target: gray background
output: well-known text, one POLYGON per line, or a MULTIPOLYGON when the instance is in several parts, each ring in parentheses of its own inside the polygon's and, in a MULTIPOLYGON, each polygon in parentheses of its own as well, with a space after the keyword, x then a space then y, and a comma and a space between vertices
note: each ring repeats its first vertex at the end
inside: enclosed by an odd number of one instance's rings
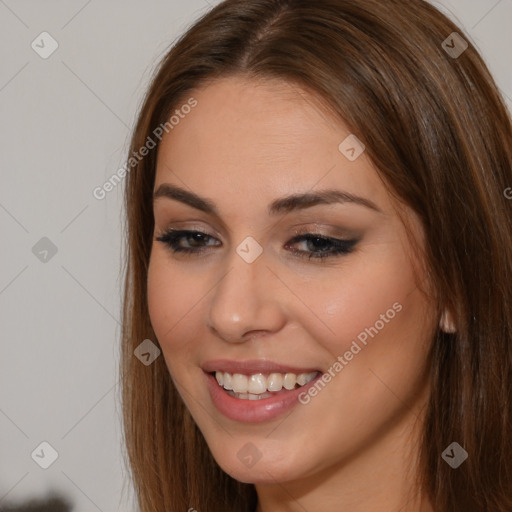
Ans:
MULTIPOLYGON (((200 0, 175 1, 93 0, 0 0, 0 117, 2 124, 0 160, 1 185, 0 190, 0 318, 2 331, 0 369, 0 505, 45 495, 51 490, 62 491, 74 504, 74 512, 136 510, 123 465, 118 379, 121 291, 121 243, 122 183, 100 201, 91 193, 123 165, 133 121, 152 70, 174 40, 201 14, 219 2, 200 0), (58 459, 47 469, 40 468, 30 455, 45 440, 58 452, 58 459), (44 60, 30 45, 45 30, 59 43, 56 51, 44 60), (57 249, 56 254, 38 252, 44 249, 46 236, 57 249)), ((512 73, 510 64, 512 0, 447 0, 433 3, 455 20, 484 56, 508 105, 512 110, 512 73)))

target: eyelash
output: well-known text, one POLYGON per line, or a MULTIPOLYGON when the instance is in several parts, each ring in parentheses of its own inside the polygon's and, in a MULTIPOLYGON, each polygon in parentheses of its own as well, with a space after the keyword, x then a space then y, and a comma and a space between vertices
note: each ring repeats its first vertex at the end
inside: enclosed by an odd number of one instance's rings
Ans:
MULTIPOLYGON (((326 258, 339 257, 351 253, 358 240, 354 239, 350 240, 345 240, 321 236, 313 233, 305 233, 303 234, 298 234, 289 241, 287 245, 305 241, 321 240, 323 242, 327 242, 335 248, 330 251, 311 252, 296 250, 291 250, 294 254, 301 258, 322 260, 326 258)), ((171 229, 155 239, 163 243, 174 253, 180 253, 189 255, 204 252, 205 248, 195 248, 179 247, 178 244, 182 238, 189 237, 198 234, 208 239, 214 238, 204 232, 192 230, 177 230, 171 229)))

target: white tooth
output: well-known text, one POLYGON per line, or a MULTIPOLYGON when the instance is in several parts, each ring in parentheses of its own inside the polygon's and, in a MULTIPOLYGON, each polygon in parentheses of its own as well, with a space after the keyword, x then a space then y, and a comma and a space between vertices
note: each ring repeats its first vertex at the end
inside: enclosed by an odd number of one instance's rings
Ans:
POLYGON ((231 382, 233 390, 237 393, 247 393, 248 387, 248 380, 246 376, 241 374, 233 374, 232 378, 232 382, 231 382))
POLYGON ((260 373, 261 374, 255 374, 250 377, 248 381, 248 392, 254 394, 261 394, 267 391, 267 380, 264 375, 260 373))
MULTIPOLYGON (((297 375, 293 373, 288 373, 284 374, 278 373, 271 373, 267 379, 263 373, 255 374, 248 377, 242 374, 231 374, 227 372, 216 372, 215 376, 219 384, 227 390, 243 394, 262 395, 258 398, 265 398, 267 390, 270 392, 280 391, 283 387, 288 390, 293 390, 297 384, 301 386, 305 385, 316 377, 318 372, 304 373, 297 375)), ((255 398, 248 398, 252 400, 255 398)))
POLYGON ((237 398, 242 399, 247 399, 249 398, 249 394, 245 393, 241 393, 237 395, 237 398))
POLYGON ((251 400, 259 400, 259 398, 260 398, 258 394, 254 394, 250 393, 248 395, 248 399, 251 400))
POLYGON ((296 382, 296 374, 292 373, 286 373, 284 378, 283 385, 285 389, 290 390, 294 389, 296 382))
POLYGON ((282 374, 278 373, 272 373, 268 376, 267 381, 267 387, 268 391, 272 391, 274 392, 279 391, 282 389, 283 385, 283 378, 282 374))
POLYGON ((309 373, 303 373, 297 376, 297 383, 301 386, 305 385, 306 384, 315 378, 317 374, 317 372, 313 372, 309 373))
POLYGON ((308 382, 307 377, 308 379, 308 374, 304 373, 297 375, 297 383, 301 386, 305 385, 308 382))
POLYGON ((226 372, 223 375, 223 385, 224 389, 228 390, 232 390, 233 389, 232 384, 232 375, 226 372))

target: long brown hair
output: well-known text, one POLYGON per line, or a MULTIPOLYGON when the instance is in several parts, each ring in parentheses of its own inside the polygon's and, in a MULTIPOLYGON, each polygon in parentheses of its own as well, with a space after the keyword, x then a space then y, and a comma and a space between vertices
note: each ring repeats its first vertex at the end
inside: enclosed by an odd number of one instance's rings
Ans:
MULTIPOLYGON (((139 151, 160 125, 198 88, 217 78, 238 74, 251 78, 274 78, 295 84, 318 98, 367 146, 365 150, 394 195, 417 212, 425 231, 426 249, 425 256, 440 312, 445 306, 454 312, 457 333, 436 332, 431 348, 431 394, 420 451, 419 479, 436 512, 459 511, 512 512, 512 204, 506 191, 512 184, 512 132, 510 116, 484 61, 460 28, 427 2, 415 0, 226 0, 201 17, 172 47, 158 67, 141 108, 130 148, 130 156, 139 151), (470 455, 461 466, 453 470, 440 455, 455 440, 470 455), (453 31, 469 44, 460 55, 449 54, 448 48, 462 48, 453 31)), ((125 201, 127 223, 121 369, 123 414, 128 465, 142 512, 178 512, 192 508, 200 512, 253 512, 256 502, 255 486, 237 482, 219 468, 172 382, 162 356, 146 367, 134 355, 134 349, 146 338, 159 345, 150 323, 147 302, 147 275, 154 225, 152 200, 158 145, 143 158, 133 162, 126 178, 125 201)))

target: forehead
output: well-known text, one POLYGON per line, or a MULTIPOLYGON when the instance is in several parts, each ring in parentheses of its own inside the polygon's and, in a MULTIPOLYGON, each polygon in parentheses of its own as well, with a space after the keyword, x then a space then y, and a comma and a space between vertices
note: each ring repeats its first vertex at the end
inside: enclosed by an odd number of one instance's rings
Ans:
POLYGON ((193 91, 187 97, 193 97, 198 103, 188 114, 182 116, 178 124, 163 137, 158 154, 155 188, 166 182, 189 188, 198 193, 223 200, 228 192, 235 200, 235 194, 242 195, 248 200, 265 198, 265 207, 269 198, 292 193, 302 193, 316 188, 339 187, 355 194, 371 196, 375 202, 385 205, 389 199, 380 179, 369 159, 364 153, 354 161, 350 161, 340 152, 339 145, 351 134, 346 126, 332 115, 316 98, 292 84, 276 81, 258 82, 244 78, 229 77, 193 91))

